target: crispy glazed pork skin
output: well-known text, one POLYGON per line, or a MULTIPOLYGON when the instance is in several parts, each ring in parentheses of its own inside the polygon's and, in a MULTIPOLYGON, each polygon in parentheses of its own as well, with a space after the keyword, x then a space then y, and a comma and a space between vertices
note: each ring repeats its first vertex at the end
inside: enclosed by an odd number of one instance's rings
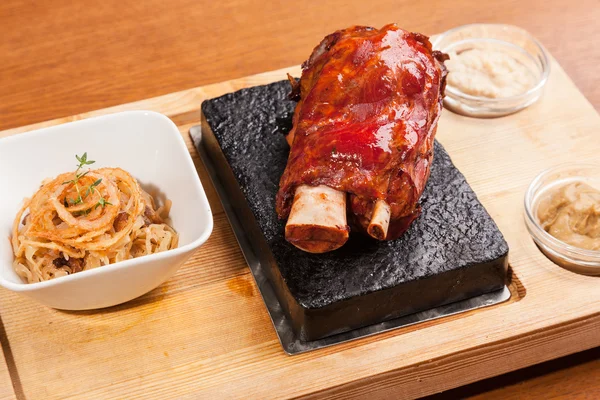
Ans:
MULTIPOLYGON (((298 84, 293 85, 292 94, 299 100, 293 119, 293 128, 286 138, 291 147, 286 168, 281 178, 276 207, 280 218, 285 219, 289 216, 297 187, 302 185, 315 186, 324 185, 348 194, 347 206, 349 223, 365 231, 372 229, 371 220, 380 220, 373 213, 378 199, 389 216, 389 228, 382 239, 395 239, 405 232, 421 211, 418 202, 428 178, 433 154, 433 141, 442 106, 446 72, 443 62, 448 56, 433 50, 427 36, 406 31, 393 24, 379 29, 357 26, 338 31, 326 37, 314 50, 309 59, 304 63, 302 76, 298 84)), ((373 229, 382 236, 382 229, 373 229)))

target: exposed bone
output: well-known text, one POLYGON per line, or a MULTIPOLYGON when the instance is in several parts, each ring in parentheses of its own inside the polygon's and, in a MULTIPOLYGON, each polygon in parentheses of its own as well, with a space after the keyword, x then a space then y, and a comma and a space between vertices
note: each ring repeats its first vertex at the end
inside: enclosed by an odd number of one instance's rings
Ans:
POLYGON ((346 218, 346 194, 342 192, 323 185, 317 186, 300 185, 296 190, 294 199, 285 230, 286 240, 301 250, 312 253, 322 253, 334 250, 340 247, 347 241, 349 234, 349 229, 346 218))
POLYGON ((384 240, 387 236, 388 229, 391 215, 391 211, 389 206, 386 201, 382 200, 377 200, 373 210, 373 214, 371 220, 367 229, 367 233, 372 237, 379 240, 384 240))

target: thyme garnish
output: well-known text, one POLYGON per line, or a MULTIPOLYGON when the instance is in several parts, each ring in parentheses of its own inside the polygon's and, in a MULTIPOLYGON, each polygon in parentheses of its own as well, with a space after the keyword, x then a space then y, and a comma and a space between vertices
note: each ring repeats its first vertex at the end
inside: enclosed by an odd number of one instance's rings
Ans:
POLYGON ((107 205, 111 205, 113 204, 107 201, 102 197, 101 197, 95 206, 94 209, 99 208, 97 207, 102 206, 103 208, 107 205))
MULTIPOLYGON (((80 172, 84 167, 95 163, 95 160, 88 160, 87 152, 84 152, 82 156, 75 155, 78 162, 77 168, 75 172, 75 178, 62 183, 65 184, 70 184, 74 185, 78 195, 75 199, 65 198, 65 208, 69 205, 73 206, 78 204, 83 203, 84 199, 95 192, 97 187, 101 184, 102 180, 101 178, 97 180, 87 187, 81 188, 79 184, 80 179, 86 176, 90 171, 89 169, 83 172, 80 172), (85 189, 84 193, 82 195, 82 189, 85 189)), ((112 203, 108 202, 102 195, 96 204, 95 203, 94 210, 100 206, 104 207, 107 205, 112 205, 112 203)), ((87 215, 90 210, 84 210, 84 212, 79 212, 78 215, 87 215)))

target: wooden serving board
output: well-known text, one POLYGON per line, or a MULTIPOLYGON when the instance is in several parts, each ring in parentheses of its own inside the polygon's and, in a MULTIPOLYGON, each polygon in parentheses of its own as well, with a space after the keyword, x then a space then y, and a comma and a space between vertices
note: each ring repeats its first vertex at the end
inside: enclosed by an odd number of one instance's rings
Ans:
MULTIPOLYGON (((2 348, 0 346, 0 356, 2 356, 2 359, 0 359, 0 400, 13 400, 17 399, 13 385, 9 369, 7 363, 7 359, 5 354, 2 348)), ((0 341, 2 341, 2 344, 6 343, 3 337, 0 337, 0 341)), ((2 325, 0 320, 0 329, 2 325)))
POLYGON ((286 73, 299 74, 299 67, 290 68, 194 89, 116 107, 1 132, 1 137, 101 114, 134 109, 149 109, 164 113, 176 121, 194 159, 214 213, 215 225, 211 238, 173 278, 150 293, 132 302, 105 310, 81 312, 64 312, 47 308, 6 290, 0 290, 0 314, 7 334, 0 338, 12 354, 11 377, 18 377, 23 398, 32 399, 80 398, 93 399, 120 398, 292 398, 410 398, 430 394, 600 345, 600 278, 577 275, 559 268, 541 254, 531 240, 523 220, 523 195, 529 183, 541 170, 560 163, 598 161, 600 117, 554 60, 546 92, 540 102, 517 114, 497 119, 472 119, 444 111, 437 136, 499 226, 509 244, 513 299, 500 305, 412 326, 294 357, 287 356, 278 343, 273 327, 205 170, 186 131, 200 120, 200 101, 242 88, 284 79, 286 73))

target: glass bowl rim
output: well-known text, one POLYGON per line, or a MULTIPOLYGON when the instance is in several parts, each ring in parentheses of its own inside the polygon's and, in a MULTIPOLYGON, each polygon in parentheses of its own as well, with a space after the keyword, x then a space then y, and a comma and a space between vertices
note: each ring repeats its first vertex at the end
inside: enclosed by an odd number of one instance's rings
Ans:
POLYGON ((548 247, 562 257, 574 263, 590 267, 595 267, 600 268, 600 250, 593 250, 583 249, 566 243, 554 237, 543 229, 533 214, 533 201, 535 194, 540 188, 541 180, 551 174, 568 169, 579 168, 593 168, 600 171, 600 166, 592 163, 577 163, 575 164, 563 164, 551 167, 544 170, 537 175, 530 184, 524 196, 524 203, 526 222, 531 235, 538 245, 548 247), (573 256, 580 257, 595 259, 593 260, 583 260, 579 258, 573 258, 573 256))
MULTIPOLYGON (((506 24, 482 23, 473 23, 452 28, 436 36, 432 44, 432 48, 443 52, 445 49, 436 49, 436 45, 453 33, 469 28, 475 27, 488 26, 507 28, 513 31, 518 32, 532 42, 539 51, 541 58, 542 73, 536 85, 525 92, 517 95, 497 98, 490 98, 478 96, 474 96, 463 92, 449 85, 446 86, 446 91, 454 97, 472 101, 478 101, 490 105, 509 101, 524 102, 531 96, 538 92, 544 87, 548 80, 550 72, 550 60, 547 52, 540 42, 526 30, 517 26, 506 24)), ((494 38, 488 38, 482 37, 478 39, 485 41, 499 41, 506 42, 505 40, 494 38)), ((528 54, 532 54, 522 47, 518 46, 528 54)), ((459 41, 453 43, 461 43, 459 41)))

